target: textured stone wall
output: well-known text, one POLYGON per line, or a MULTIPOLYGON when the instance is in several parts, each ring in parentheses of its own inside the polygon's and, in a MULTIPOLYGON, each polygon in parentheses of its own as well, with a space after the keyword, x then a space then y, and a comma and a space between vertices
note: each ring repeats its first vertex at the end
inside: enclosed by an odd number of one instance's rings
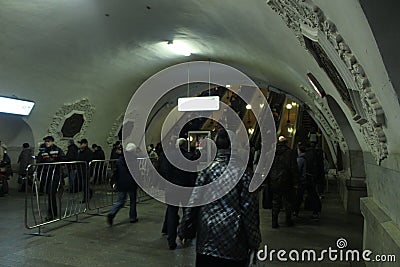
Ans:
POLYGON ((373 198, 377 205, 386 212, 391 219, 398 224, 400 224, 400 203, 399 199, 400 195, 400 154, 391 154, 387 160, 383 162, 382 166, 378 166, 369 153, 364 153, 365 166, 367 175, 367 184, 369 196, 373 198))

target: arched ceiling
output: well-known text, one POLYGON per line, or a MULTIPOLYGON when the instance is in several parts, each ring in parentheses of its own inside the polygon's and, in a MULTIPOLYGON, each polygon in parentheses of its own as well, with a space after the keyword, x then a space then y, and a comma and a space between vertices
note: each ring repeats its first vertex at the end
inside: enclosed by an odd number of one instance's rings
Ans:
MULTIPOLYGON (((195 60, 210 60, 228 64, 265 83, 281 89, 313 106, 313 100, 300 86, 310 87, 305 74, 311 70, 328 92, 339 101, 340 97, 328 77, 310 54, 300 44, 294 33, 283 20, 264 0, 244 1, 235 0, 209 1, 201 0, 155 1, 61 0, 57 1, 45 0, 10 0, 1 2, 0 15, 0 95, 13 96, 34 100, 37 104, 33 112, 27 119, 34 129, 36 140, 44 135, 55 112, 65 103, 71 103, 86 97, 96 108, 92 123, 96 129, 89 130, 87 134, 99 138, 105 138, 115 120, 124 110, 132 94, 141 83, 155 73, 176 63, 195 60), (192 47, 193 54, 189 57, 177 55, 167 50, 163 44, 168 40, 182 40, 192 47)), ((332 1, 316 0, 314 1, 337 26, 362 63, 372 82, 379 88, 386 83, 387 74, 374 38, 358 1, 354 0, 344 0, 332 1), (353 26, 357 26, 358 31, 355 35, 353 26), (368 52, 364 50, 367 41, 368 52)))

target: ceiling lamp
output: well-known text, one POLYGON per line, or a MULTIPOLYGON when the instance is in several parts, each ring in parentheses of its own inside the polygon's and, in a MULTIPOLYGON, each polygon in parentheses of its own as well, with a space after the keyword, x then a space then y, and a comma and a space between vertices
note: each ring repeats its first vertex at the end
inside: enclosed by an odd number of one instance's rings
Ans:
POLYGON ((182 55, 185 56, 190 56, 192 52, 192 50, 185 42, 177 40, 173 41, 172 40, 167 42, 167 45, 170 50, 176 54, 182 55))
POLYGON ((246 104, 246 109, 249 110, 253 107, 249 104, 247 106, 246 104))

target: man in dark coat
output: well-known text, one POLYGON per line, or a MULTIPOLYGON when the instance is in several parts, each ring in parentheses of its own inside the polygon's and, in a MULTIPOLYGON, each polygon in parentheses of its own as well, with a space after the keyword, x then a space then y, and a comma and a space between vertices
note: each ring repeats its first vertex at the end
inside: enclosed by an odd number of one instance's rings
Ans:
POLYGON ((101 146, 96 145, 98 144, 93 144, 92 146, 93 156, 93 160, 97 160, 98 161, 92 163, 91 170, 90 169, 91 175, 92 177, 93 175, 93 184, 102 183, 106 174, 105 164, 104 159, 105 161, 105 154, 101 146))
POLYGON ((117 149, 121 146, 121 142, 120 141, 116 141, 113 145, 113 146, 110 156, 110 160, 117 159, 118 159, 120 155, 117 153, 117 149))
MULTIPOLYGON (((69 165, 68 163, 67 168, 68 166, 69 177, 68 175, 69 181, 69 192, 72 193, 76 193, 80 191, 82 187, 82 184, 79 184, 78 179, 78 171, 77 166, 69 165)), ((66 160, 69 161, 77 161, 78 159, 79 148, 78 147, 75 143, 73 139, 68 140, 68 144, 66 156, 66 160)))
POLYGON ((321 202, 317 192, 316 187, 318 181, 318 177, 323 173, 323 161, 321 160, 322 154, 321 156, 315 148, 315 144, 311 143, 307 149, 301 147, 300 151, 302 152, 299 156, 298 160, 299 164, 299 168, 302 173, 298 189, 297 196, 297 204, 295 210, 295 215, 298 215, 305 191, 307 191, 307 197, 305 206, 313 211, 312 219, 318 221, 319 219, 319 214, 321 210, 321 202))
POLYGON ((29 143, 23 143, 23 148, 18 158, 19 168, 19 175, 18 182, 21 183, 21 187, 18 192, 25 192, 26 183, 28 182, 31 186, 32 182, 33 181, 27 181, 27 170, 26 170, 29 165, 34 163, 33 155, 33 151, 30 147, 29 143))
POLYGON ((2 185, 0 189, 0 196, 4 196, 4 194, 8 194, 8 179, 9 181, 11 174, 12 176, 11 160, 7 153, 7 147, 4 143, 2 145, 0 141, 0 146, 1 148, 0 153, 2 153, 0 159, 0 178, 2 181, 2 185))
POLYGON ((112 226, 114 218, 118 212, 124 205, 128 194, 130 199, 130 210, 129 214, 130 222, 134 223, 138 222, 136 206, 137 185, 134 179, 129 170, 125 159, 124 153, 131 153, 136 154, 137 152, 137 146, 132 143, 128 143, 123 154, 121 147, 117 147, 116 151, 120 156, 116 164, 116 173, 115 175, 117 184, 118 194, 118 198, 107 217, 107 223, 112 226))
MULTIPOLYGON (((88 175, 87 168, 83 168, 85 169, 79 169, 78 172, 78 176, 80 181, 81 181, 84 194, 83 201, 82 199, 81 203, 85 203, 89 200, 88 199, 87 193, 89 193, 89 199, 93 195, 93 191, 90 187, 88 190, 88 175)), ((92 151, 88 148, 88 140, 85 138, 78 142, 80 144, 80 148, 78 154, 78 161, 86 161, 89 167, 89 162, 93 159, 93 155, 92 151)))
POLYGON ((293 222, 291 218, 295 195, 295 188, 294 188, 298 173, 296 157, 292 150, 288 147, 286 138, 280 135, 276 148, 274 160, 268 177, 271 187, 273 195, 272 212, 272 228, 279 228, 278 219, 280 210, 284 202, 285 206, 286 218, 286 223, 288 226, 292 226, 293 222))
MULTIPOLYGON (((190 172, 182 170, 174 166, 169 162, 164 153, 161 153, 159 160, 160 166, 160 172, 163 177, 172 183, 180 186, 189 187, 194 187, 197 176, 197 172, 190 172)), ((179 224, 179 207, 168 204, 163 225, 162 232, 168 235, 168 239, 167 237, 169 248, 172 250, 177 247, 176 239, 177 235, 177 228, 179 224)), ((183 138, 179 138, 176 143, 176 149, 179 149, 185 158, 189 160, 195 160, 196 154, 188 150, 188 144, 187 140, 183 138)), ((174 193, 167 190, 166 192, 166 201, 174 193)))
POLYGON ((93 156, 93 160, 105 160, 105 154, 103 150, 102 151, 102 147, 97 145, 98 144, 93 144, 92 146, 93 156))
MULTIPOLYGON (((42 179, 46 179, 45 180, 46 191, 48 195, 48 215, 46 219, 48 222, 54 219, 58 216, 57 201, 57 192, 59 188, 61 181, 61 176, 60 165, 47 165, 49 166, 44 166, 41 172, 43 174, 51 174, 51 177, 47 177, 50 175, 46 175, 40 177, 41 179, 40 183, 42 183, 42 179)), ((65 160, 65 156, 63 150, 54 144, 54 138, 51 136, 47 136, 43 139, 45 143, 45 147, 41 149, 38 155, 36 162, 39 163, 48 163, 61 162, 65 160)))

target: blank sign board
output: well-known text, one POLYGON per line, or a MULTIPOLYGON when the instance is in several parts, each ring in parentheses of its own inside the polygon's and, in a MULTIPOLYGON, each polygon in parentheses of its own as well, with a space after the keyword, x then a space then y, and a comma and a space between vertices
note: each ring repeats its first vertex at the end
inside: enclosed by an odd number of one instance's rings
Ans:
POLYGON ((29 115, 31 111, 35 104, 34 102, 25 100, 15 99, 11 98, 3 97, 0 96, 0 113, 5 113, 21 115, 29 115))
POLYGON ((214 111, 219 110, 220 106, 219 104, 220 100, 219 101, 219 96, 206 96, 202 97, 193 97, 179 98, 178 101, 178 111, 214 111))

